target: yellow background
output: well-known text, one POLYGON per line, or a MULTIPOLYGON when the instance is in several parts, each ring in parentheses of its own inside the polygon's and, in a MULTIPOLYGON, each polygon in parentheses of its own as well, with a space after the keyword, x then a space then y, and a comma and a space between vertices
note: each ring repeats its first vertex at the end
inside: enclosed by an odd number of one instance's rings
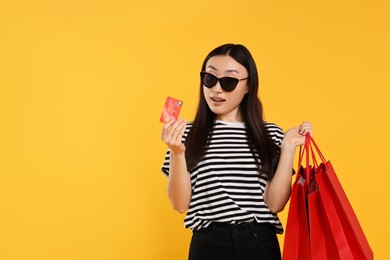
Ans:
MULTIPOLYGON (((184 100, 182 116, 189 120, 193 118, 198 99, 199 71, 205 55, 216 46, 227 42, 242 43, 250 49, 257 63, 260 75, 260 96, 264 104, 266 119, 280 125, 285 130, 306 120, 313 122, 316 140, 326 157, 331 160, 369 241, 377 259, 390 259, 388 244, 390 212, 389 208, 390 86, 390 14, 388 0, 328 1, 234 1, 228 0, 166 1, 72 0, 4 1, 0 2, 0 259, 78 260, 123 259, 186 259, 191 232, 183 228, 183 216, 171 210, 165 191, 166 179, 160 171, 166 147, 160 140, 161 125, 158 121, 166 95, 184 100)), ((284 224, 288 208, 280 216, 284 224)))

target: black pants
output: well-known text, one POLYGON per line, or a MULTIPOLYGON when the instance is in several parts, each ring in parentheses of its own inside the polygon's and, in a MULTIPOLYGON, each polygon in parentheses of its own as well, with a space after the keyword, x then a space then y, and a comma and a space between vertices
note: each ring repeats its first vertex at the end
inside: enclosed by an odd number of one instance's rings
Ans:
POLYGON ((281 255, 279 245, 276 235, 275 229, 272 225, 266 224, 260 224, 253 222, 252 223, 235 225, 233 224, 213 223, 208 227, 193 232, 189 254, 189 260, 281 260, 281 255))

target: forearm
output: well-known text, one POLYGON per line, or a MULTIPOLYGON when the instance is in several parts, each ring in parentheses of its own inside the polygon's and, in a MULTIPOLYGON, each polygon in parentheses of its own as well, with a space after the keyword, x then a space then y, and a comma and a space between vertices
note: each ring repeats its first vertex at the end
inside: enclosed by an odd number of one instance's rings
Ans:
POLYGON ((168 178, 167 191, 169 199, 173 208, 180 213, 184 213, 188 209, 192 194, 191 185, 190 175, 187 170, 186 162, 184 153, 176 154, 171 152, 170 159, 170 170, 168 178))
POLYGON ((265 198, 267 205, 271 212, 277 213, 283 210, 285 206, 288 201, 291 194, 291 184, 292 176, 293 162, 295 151, 295 146, 293 147, 283 144, 281 148, 281 152, 279 162, 276 171, 272 180, 268 183, 266 191, 265 198))

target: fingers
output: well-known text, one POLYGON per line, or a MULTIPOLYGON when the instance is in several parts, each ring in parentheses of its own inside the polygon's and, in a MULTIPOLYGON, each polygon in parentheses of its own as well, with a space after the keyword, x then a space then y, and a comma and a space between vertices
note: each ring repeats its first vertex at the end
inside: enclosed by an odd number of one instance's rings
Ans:
POLYGON ((165 139, 168 132, 168 131, 173 124, 175 123, 175 119, 174 118, 170 118, 164 125, 162 129, 161 138, 161 140, 165 141, 163 140, 165 139))
POLYGON ((174 117, 168 121, 164 126, 162 130, 161 139, 163 141, 169 146, 175 145, 179 145, 181 144, 181 140, 186 128, 186 120, 182 119, 175 121, 174 117))
POLYGON ((184 119, 181 119, 176 122, 178 123, 173 129, 171 140, 175 143, 177 143, 181 144, 181 140, 183 135, 186 128, 186 123, 184 119))
POLYGON ((298 128, 298 130, 299 134, 304 135, 306 135, 308 133, 312 134, 313 130, 312 129, 312 124, 310 122, 304 121, 298 128))

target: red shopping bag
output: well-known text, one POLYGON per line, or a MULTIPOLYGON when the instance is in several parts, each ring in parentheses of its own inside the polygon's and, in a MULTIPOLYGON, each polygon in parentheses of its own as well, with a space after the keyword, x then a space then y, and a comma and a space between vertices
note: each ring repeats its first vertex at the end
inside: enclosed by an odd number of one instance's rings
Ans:
MULTIPOLYGON (((308 201, 309 227, 310 241, 311 259, 316 260, 325 260, 329 259, 334 260, 341 260, 338 254, 337 248, 332 236, 329 222, 327 218, 324 218, 325 214, 325 206, 322 202, 321 194, 318 189, 318 184, 315 177, 315 172, 317 168, 318 170, 318 165, 313 153, 312 149, 309 149, 312 151, 313 159, 314 169, 307 178, 309 178, 308 201)), ((307 156, 306 162, 308 166, 309 159, 307 156)))
POLYGON ((334 240, 328 237, 332 238, 332 234, 330 230, 330 224, 327 218, 324 218, 324 206, 321 200, 321 194, 316 190, 308 193, 308 209, 310 224, 310 228, 309 232, 310 236, 310 244, 311 258, 309 259, 316 260, 341 260, 336 249, 334 240))
MULTIPOLYGON (((329 233, 324 239, 334 242, 335 248, 337 251, 339 259, 369 260, 373 259, 373 253, 350 203, 339 181, 330 161, 326 161, 318 147, 312 138, 310 137, 310 142, 314 147, 322 161, 320 165, 316 168, 314 177, 318 186, 318 191, 321 195, 320 197, 324 213, 322 219, 328 220, 330 235, 329 233)), ((330 258, 334 260, 338 258, 330 258)), ((335 252, 331 250, 330 252, 335 252)))
MULTIPOLYGON (((286 230, 285 246, 283 253, 283 259, 298 259, 288 257, 292 256, 299 255, 299 247, 294 247, 286 244, 291 242, 291 237, 297 237, 296 230, 297 221, 295 216, 290 216, 290 212, 295 212, 301 209, 306 215, 304 222, 308 222, 308 227, 310 246, 310 257, 300 258, 301 260, 310 259, 324 260, 329 259, 333 260, 356 259, 369 260, 373 259, 373 253, 353 210, 330 162, 325 159, 318 147, 310 135, 306 135, 306 142, 304 148, 306 155, 305 180, 306 189, 304 196, 307 202, 301 204, 306 207, 303 211, 301 206, 297 206, 291 200, 286 230), (318 165, 311 145, 313 145, 318 154, 321 159, 321 164, 318 165), (314 165, 312 170, 309 161, 309 154, 311 150, 312 160, 314 165)), ((298 162, 301 169, 301 162, 302 158, 298 162)), ((303 213, 296 213, 302 217, 303 213)))
POLYGON ((304 168, 300 167, 301 159, 300 161, 298 171, 296 175, 296 179, 293 185, 286 229, 283 253, 283 260, 297 260, 310 259, 310 250, 309 237, 308 222, 306 210, 307 210, 306 201, 307 190, 308 188, 306 180, 306 173, 304 168))

